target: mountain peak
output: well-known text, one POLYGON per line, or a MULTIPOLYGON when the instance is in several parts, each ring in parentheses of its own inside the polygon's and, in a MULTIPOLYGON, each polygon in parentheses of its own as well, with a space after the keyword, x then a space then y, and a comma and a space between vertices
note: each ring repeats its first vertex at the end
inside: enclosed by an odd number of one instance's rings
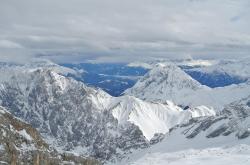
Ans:
POLYGON ((125 91, 126 94, 133 95, 140 98, 144 99, 155 100, 176 100, 174 99, 180 95, 178 94, 184 95, 188 95, 190 92, 195 91, 201 88, 206 88, 188 75, 177 66, 175 64, 169 63, 158 63, 158 64, 142 78, 136 83, 134 87, 125 91))

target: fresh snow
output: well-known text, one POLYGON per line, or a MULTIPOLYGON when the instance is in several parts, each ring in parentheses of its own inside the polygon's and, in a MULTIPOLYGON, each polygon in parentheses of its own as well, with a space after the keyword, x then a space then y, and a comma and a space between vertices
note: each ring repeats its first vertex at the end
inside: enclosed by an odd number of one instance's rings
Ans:
POLYGON ((6 112, 4 110, 0 109, 0 114, 5 114, 6 112))
POLYGON ((215 138, 206 138, 203 133, 196 137, 192 139, 186 139, 183 134, 182 134, 184 130, 180 128, 180 129, 169 135, 161 142, 147 149, 143 150, 138 150, 131 154, 125 159, 118 163, 120 165, 137 165, 141 164, 150 165, 163 165, 167 164, 172 165, 187 164, 194 165, 198 165, 202 164, 207 165, 213 164, 220 165, 224 164, 231 165, 239 164, 244 165, 248 165, 250 162, 250 144, 249 139, 238 140, 233 136, 222 136, 215 138))
POLYGON ((53 70, 53 72, 64 75, 73 74, 78 74, 75 70, 65 67, 58 65, 48 60, 40 59, 34 59, 30 62, 26 64, 15 64, 9 65, 4 63, 0 63, 0 75, 1 75, 0 79, 0 83, 2 82, 11 81, 12 78, 20 74, 24 74, 24 75, 34 71, 38 69, 42 69, 53 70))
POLYGON ((4 145, 0 144, 0 152, 5 150, 3 149, 5 148, 4 145))
POLYGON ((161 103, 147 102, 131 96, 126 96, 118 98, 112 101, 111 108, 114 117, 117 119, 120 124, 124 124, 130 122, 138 126, 143 133, 143 134, 149 141, 153 138, 156 133, 160 133, 164 134, 168 132, 170 128, 182 123, 188 122, 191 118, 207 116, 211 116, 215 115, 215 111, 204 106, 197 107, 192 109, 184 110, 179 107, 173 103, 168 100, 165 104, 161 103))
MULTIPOLYGON (((202 131, 195 138, 191 139, 186 138, 186 128, 179 126, 189 123, 191 118, 194 122, 200 120, 214 118, 218 117, 217 110, 225 111, 225 106, 232 102, 236 101, 249 95, 250 87, 250 82, 213 89, 202 85, 184 72, 174 64, 168 63, 159 63, 132 88, 126 91, 124 96, 118 97, 113 97, 101 90, 88 87, 81 83, 65 77, 61 72, 65 70, 56 65, 45 62, 40 65, 38 61, 37 64, 22 66, 4 66, 0 68, 0 73, 3 74, 0 81, 0 88, 2 92, 10 92, 12 87, 19 92, 17 98, 15 94, 11 93, 13 98, 15 98, 21 111, 23 111, 23 118, 30 119, 29 115, 24 116, 32 111, 33 117, 49 129, 39 124, 39 131, 43 130, 42 134, 50 144, 56 144, 58 149, 64 150, 65 146, 61 147, 57 141, 58 136, 61 136, 59 140, 65 139, 78 134, 86 139, 76 137, 73 142, 77 146, 72 146, 68 145, 70 152, 77 154, 106 153, 111 154, 121 154, 133 152, 124 159, 120 164, 201 164, 207 163, 214 164, 218 164, 225 162, 230 165, 239 163, 244 165, 249 163, 250 146, 249 139, 238 140, 235 135, 240 136, 249 131, 250 120, 244 120, 237 115, 242 114, 246 115, 249 107, 247 100, 239 103, 242 107, 235 103, 235 107, 241 108, 238 113, 234 108, 227 113, 232 113, 231 118, 227 118, 213 124, 206 131, 202 131), (234 134, 227 136, 221 136, 214 138, 207 138, 206 136, 223 127, 234 124, 233 122, 237 124, 232 128, 234 134), (164 134, 165 137, 162 142, 145 149, 139 149, 140 145, 145 147, 154 138, 156 134, 164 134), (26 101, 33 98, 31 94, 36 94, 36 103, 41 106, 34 110, 31 105, 26 101), (57 128, 56 137, 50 137, 47 133, 57 128), (12 86, 7 89, 4 82, 8 82, 12 86), (37 91, 41 86, 44 93, 37 91), (61 107, 58 109, 50 109, 50 107, 61 107), (129 151, 125 151, 126 147, 131 147, 129 151), (92 142, 86 144, 84 140, 92 142), (235 121, 230 121, 233 116, 235 121), (49 99, 44 101, 44 97, 49 99), (48 117, 44 118, 45 113, 48 117), (63 116, 63 122, 61 122, 63 116)), ((17 132, 22 135, 25 139, 31 141, 32 137, 24 130, 17 132)), ((199 124, 194 123, 193 127, 188 128, 191 131, 195 131, 199 124)), ((6 113, 0 109, 0 114, 6 113)), ((69 141, 63 141, 64 144, 69 141)))
POLYGON ((26 131, 25 129, 22 130, 17 132, 19 133, 19 134, 23 136, 23 137, 29 141, 32 141, 33 139, 26 131))
POLYGON ((184 106, 194 107, 201 106, 211 107, 217 110, 222 110, 225 105, 245 97, 249 95, 250 87, 250 82, 248 82, 236 85, 232 85, 224 87, 212 88, 202 85, 197 81, 192 78, 182 70, 174 64, 170 63, 160 63, 143 77, 131 88, 125 91, 125 94, 134 96, 140 98, 144 100, 153 101, 163 102, 166 100, 170 100, 179 105, 184 106))
POLYGON ((213 148, 201 149, 195 150, 197 149, 182 150, 177 152, 169 153, 163 153, 159 152, 153 153, 148 153, 144 156, 141 158, 133 162, 133 161, 129 163, 124 164, 131 165, 167 165, 202 165, 237 165, 249 165, 250 161, 250 146, 241 145, 229 148, 221 147, 223 148, 213 148))

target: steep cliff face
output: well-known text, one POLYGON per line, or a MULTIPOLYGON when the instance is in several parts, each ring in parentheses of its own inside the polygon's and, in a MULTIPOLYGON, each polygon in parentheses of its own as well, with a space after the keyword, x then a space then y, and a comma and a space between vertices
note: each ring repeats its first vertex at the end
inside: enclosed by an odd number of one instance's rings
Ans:
POLYGON ((78 157, 71 154, 60 154, 51 148, 42 138, 36 129, 35 129, 30 125, 14 117, 8 112, 4 108, 0 107, 0 164, 9 164, 14 165, 18 164, 43 165, 48 164, 46 165, 59 164, 79 164, 94 165, 99 163, 96 160, 82 157, 78 157))
POLYGON ((111 97, 103 91, 90 88, 81 83, 58 74, 50 70, 44 69, 39 69, 34 71, 29 71, 22 74, 12 76, 10 80, 1 84, 0 89, 0 101, 2 106, 7 107, 8 111, 14 115, 26 121, 39 131, 48 143, 53 145, 59 150, 74 152, 83 155, 93 156, 102 160, 111 160, 120 156, 132 149, 146 147, 150 144, 143 135, 139 128, 132 123, 128 123, 125 125, 119 125, 117 120, 113 117, 112 113, 107 108, 111 97))
POLYGON ((194 120, 190 122, 190 125, 183 126, 183 128, 188 127, 185 132, 185 136, 188 138, 193 138, 198 135, 202 133, 206 133, 206 137, 208 138, 212 138, 222 136, 227 136, 232 135, 239 139, 243 139, 249 137, 250 135, 250 97, 247 97, 239 101, 236 101, 226 106, 221 113, 216 116, 207 118, 203 120, 198 120, 196 121, 194 120))
MULTIPOLYGON (((7 72, 6 78, 2 78, 0 82, 0 105, 4 107, 13 115, 23 120, 39 131, 46 142, 61 152, 74 153, 86 156, 94 157, 103 162, 110 161, 115 161, 125 157, 129 153, 137 149, 143 149, 148 147, 163 140, 165 134, 174 126, 185 123, 194 118, 215 115, 215 111, 211 108, 205 106, 189 107, 185 110, 170 101, 158 102, 145 101, 132 96, 112 97, 101 90, 89 87, 82 83, 66 77, 57 73, 53 68, 47 67, 36 68, 34 65, 31 69, 28 67, 24 69, 7 72)), ((173 82, 166 85, 169 87, 175 86, 178 90, 189 88, 191 90, 198 90, 203 87, 188 77, 189 81, 184 77, 177 86, 174 82, 178 80, 175 74, 170 71, 167 75, 160 80, 159 84, 166 80, 173 82)), ((175 66, 171 66, 167 68, 181 72, 179 68, 175 66)), ((162 75, 165 71, 163 66, 163 70, 157 78, 162 75)))

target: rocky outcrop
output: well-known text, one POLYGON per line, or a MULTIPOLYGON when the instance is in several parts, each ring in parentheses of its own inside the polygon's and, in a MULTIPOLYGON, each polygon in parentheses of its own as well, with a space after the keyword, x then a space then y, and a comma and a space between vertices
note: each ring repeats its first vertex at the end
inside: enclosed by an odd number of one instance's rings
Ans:
POLYGON ((70 154, 63 154, 59 153, 49 146, 41 137, 38 131, 28 124, 14 117, 0 106, 0 164, 4 164, 17 165, 21 164, 34 165, 48 165, 71 164, 78 164, 91 165, 100 164, 96 160, 88 158, 80 157, 70 154))
POLYGON ((48 143, 59 149, 93 157, 103 160, 110 160, 115 159, 130 151, 131 149, 148 147, 150 142, 147 141, 138 127, 131 123, 124 125, 119 125, 118 121, 113 117, 112 112, 107 109, 109 102, 110 96, 102 91, 97 89, 89 88, 80 82, 67 78, 47 69, 38 69, 38 70, 26 72, 25 74, 14 75, 9 81, 5 82, 0 85, 0 102, 2 106, 6 107, 10 113, 22 119, 30 124, 39 131, 48 143))
POLYGON ((248 104, 250 100, 250 96, 239 101, 234 102, 226 106, 222 112, 216 116, 202 118, 200 119, 194 119, 190 120, 188 124, 182 125, 179 127, 185 128, 183 132, 184 135, 188 138, 194 138, 198 135, 202 133, 205 133, 207 138, 214 138, 220 136, 226 136, 234 134, 235 137, 239 139, 243 139, 249 137, 250 135, 250 107, 248 104))

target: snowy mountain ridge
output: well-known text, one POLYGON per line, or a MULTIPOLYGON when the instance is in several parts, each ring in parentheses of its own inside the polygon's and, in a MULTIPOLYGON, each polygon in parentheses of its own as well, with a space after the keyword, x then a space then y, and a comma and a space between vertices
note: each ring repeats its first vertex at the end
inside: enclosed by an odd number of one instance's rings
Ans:
POLYGON ((172 126, 188 121, 190 118, 216 114, 212 109, 199 109, 184 110, 170 102, 165 104, 145 102, 139 99, 128 96, 120 97, 112 97, 101 90, 88 87, 82 83, 57 73, 50 68, 29 69, 11 73, 6 81, 3 80, 0 86, 0 102, 2 106, 6 107, 9 112, 25 121, 29 123, 40 132, 47 142, 59 150, 95 157, 103 161, 108 160, 115 160, 123 157, 123 155, 135 149, 148 147, 152 143, 151 139, 158 143, 162 137, 154 135, 167 133, 172 126), (144 126, 151 125, 149 130, 144 126), (180 119, 178 115, 184 116, 180 119))
POLYGON ((136 97, 127 95, 119 97, 113 97, 101 90, 89 87, 82 83, 70 78, 67 78, 52 67, 36 67, 35 64, 31 67, 23 67, 19 70, 14 67, 15 69, 3 67, 2 75, 8 74, 5 79, 4 75, 0 83, 0 104, 4 107, 13 115, 22 119, 30 124, 39 131, 45 140, 59 151, 72 153, 80 155, 95 157, 103 162, 112 161, 116 162, 132 153, 143 150, 148 151, 154 143, 157 146, 173 143, 170 139, 171 137, 175 138, 181 136, 182 142, 189 142, 185 139, 199 139, 200 136, 204 139, 214 138, 226 135, 227 141, 233 135, 239 139, 243 139, 248 137, 248 123, 249 101, 248 97, 250 89, 248 83, 213 89, 202 85, 193 79, 174 64, 159 64, 141 79, 139 83, 138 88, 146 91, 144 95, 138 95, 141 99, 136 97), (247 98, 244 100, 238 101, 241 98, 247 98), (149 98, 142 98, 147 95, 149 98), (172 135, 176 133, 176 137, 172 135), (9 72, 4 72, 9 69, 9 72), (220 108, 221 111, 216 111, 220 108))
POLYGON ((38 131, 30 125, 15 117, 2 107, 0 107, 0 164, 26 164, 28 165, 40 163, 37 164, 52 164, 56 165, 63 164, 85 164, 96 165, 100 163, 94 159, 90 159, 86 157, 78 157, 72 154, 64 153, 59 153, 45 142, 42 138, 38 131))
POLYGON ((202 85, 174 64, 161 64, 154 68, 150 71, 135 84, 135 86, 125 91, 125 94, 134 96, 143 100, 163 102, 166 100, 170 100, 175 103, 184 107, 195 107, 205 105, 203 106, 212 107, 217 110, 222 110, 225 105, 237 100, 240 98, 243 98, 249 95, 250 87, 249 82, 244 83, 236 85, 234 84, 229 86, 214 88, 210 88, 204 85, 202 85))
POLYGON ((207 116, 211 116, 215 115, 215 111, 206 107, 197 107, 193 109, 184 110, 179 107, 173 103, 168 100, 166 104, 159 103, 147 102, 131 96, 124 96, 119 98, 112 102, 111 110, 114 117, 118 120, 119 124, 123 124, 127 122, 130 122, 134 124, 139 127, 143 134, 149 141, 153 138, 155 134, 159 133, 164 134, 168 132, 171 128, 179 124, 183 124, 193 118, 207 116))
POLYGON ((44 68, 52 70, 57 73, 60 74, 65 75, 72 74, 76 75, 78 74, 75 70, 65 67, 59 65, 52 62, 48 60, 40 59, 33 59, 32 61, 25 64, 14 64, 4 63, 0 63, 0 72, 1 76, 0 78, 0 82, 4 81, 8 81, 14 75, 23 74, 27 73, 32 72, 38 69, 44 69, 44 68))
POLYGON ((195 165, 202 164, 216 164, 220 165, 225 163, 231 165, 237 164, 248 165, 250 157, 250 144, 249 140, 250 134, 250 98, 249 96, 239 101, 236 101, 226 106, 222 112, 216 116, 207 117, 199 119, 190 120, 190 122, 173 128, 165 137, 163 141, 144 150, 136 151, 127 157, 130 159, 124 159, 120 164, 141 164, 150 165, 155 164, 159 165, 170 164, 170 165, 185 164, 195 165))

